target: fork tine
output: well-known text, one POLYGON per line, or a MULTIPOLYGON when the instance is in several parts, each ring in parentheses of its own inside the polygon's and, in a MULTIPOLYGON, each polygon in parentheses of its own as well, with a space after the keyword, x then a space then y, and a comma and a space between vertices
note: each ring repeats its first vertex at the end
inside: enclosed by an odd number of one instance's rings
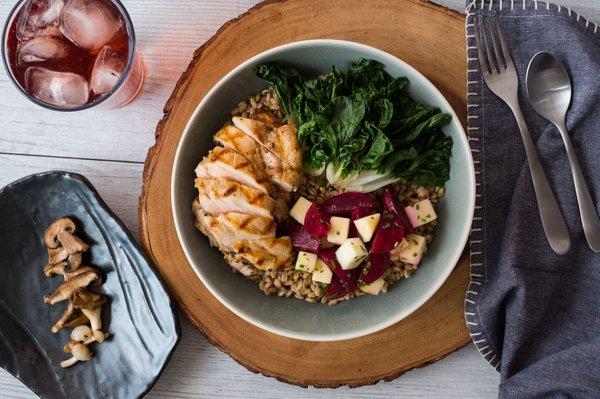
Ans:
POLYGON ((488 21, 489 28, 492 45, 494 52, 495 58, 497 62, 497 66, 499 67, 499 72, 504 69, 506 69, 506 64, 501 56, 496 39, 497 33, 494 32, 493 23, 488 21))
POLYGON ((474 30, 477 50, 478 52, 478 56, 481 68, 482 68, 482 72, 486 72, 490 75, 492 73, 489 62, 488 61, 486 57, 487 54, 483 54, 482 48, 478 26, 478 24, 474 24, 474 30))
MULTIPOLYGON (((492 74, 495 71, 500 74, 500 70, 496 64, 491 49, 490 51, 489 41, 487 37, 486 29, 486 25, 484 21, 484 20, 481 21, 482 37, 484 42, 485 48, 489 62, 491 71, 492 74)), ((492 34, 492 32, 489 33, 492 34)))
POLYGON ((501 28, 498 20, 494 18, 494 23, 496 31, 497 31, 502 50, 504 60, 507 68, 510 66, 514 65, 510 51, 507 45, 501 28))

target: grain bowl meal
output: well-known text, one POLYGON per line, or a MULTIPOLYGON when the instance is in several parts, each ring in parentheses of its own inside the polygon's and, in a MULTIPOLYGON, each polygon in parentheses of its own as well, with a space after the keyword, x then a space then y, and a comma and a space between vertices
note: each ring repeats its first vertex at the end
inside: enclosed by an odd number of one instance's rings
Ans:
POLYGON ((415 102, 406 93, 408 79, 391 77, 380 62, 361 58, 343 71, 333 65, 325 76, 308 77, 277 62, 259 64, 255 70, 256 75, 268 83, 268 88, 240 102, 232 112, 232 119, 213 135, 216 145, 197 165, 195 185, 199 193, 192 206, 196 226, 224 256, 233 269, 255 282, 264 293, 332 304, 366 294, 385 292, 395 283, 410 276, 418 267, 432 239, 437 220, 435 206, 444 193, 444 185, 449 178, 452 139, 444 134, 441 127, 451 122, 451 117, 437 109, 415 102))

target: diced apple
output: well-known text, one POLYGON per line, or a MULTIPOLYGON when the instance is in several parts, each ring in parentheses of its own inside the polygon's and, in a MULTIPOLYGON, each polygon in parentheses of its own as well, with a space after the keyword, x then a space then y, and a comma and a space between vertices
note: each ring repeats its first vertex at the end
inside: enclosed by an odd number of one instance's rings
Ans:
POLYGON ((405 207, 405 212, 412 226, 416 228, 432 221, 436 219, 437 217, 432 204, 428 198, 410 206, 405 207))
POLYGON ((314 271, 317 259, 317 254, 310 253, 308 252, 300 251, 296 261, 295 270, 312 273, 314 271))
POLYGON ((418 265, 423 255, 425 249, 426 241, 425 237, 415 234, 410 234, 406 236, 406 240, 409 246, 399 252, 398 256, 401 261, 408 264, 414 265, 418 265))
POLYGON ((381 277, 370 284, 359 285, 359 289, 362 291, 369 294, 376 295, 380 292, 385 282, 383 278, 384 277, 381 277))
POLYGON ((300 197, 296 202, 290 211, 290 216, 300 223, 300 224, 304 225, 305 216, 312 203, 304 197, 300 197))
POLYGON ((336 251, 336 257, 340 265, 343 270, 349 270, 357 268, 367 256, 368 254, 363 242, 360 238, 348 238, 336 251))
POLYGON ((364 217, 354 221, 354 223, 359 234, 363 241, 364 242, 369 242, 374 234, 376 230, 380 220, 380 213, 376 213, 371 215, 364 217))
POLYGON ((334 244, 339 245, 343 244, 348 237, 349 230, 350 224, 350 219, 342 217, 332 216, 330 219, 330 228, 329 232, 327 236, 327 241, 334 244))
POLYGON ((312 277, 313 282, 317 282, 325 284, 330 284, 332 279, 333 273, 326 263, 322 259, 318 258, 316 262, 312 277))
POLYGON ((406 237, 402 239, 390 253, 390 255, 397 255, 403 251, 404 249, 408 248, 408 244, 406 237))

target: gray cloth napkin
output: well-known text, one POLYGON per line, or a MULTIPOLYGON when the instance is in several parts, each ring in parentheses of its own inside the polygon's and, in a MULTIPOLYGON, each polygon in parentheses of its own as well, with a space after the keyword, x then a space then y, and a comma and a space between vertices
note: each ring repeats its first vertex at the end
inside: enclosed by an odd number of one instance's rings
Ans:
POLYGON ((566 8, 539 0, 468 1, 467 14, 468 90, 469 132, 477 175, 477 201, 471 241, 471 281, 465 303, 465 315, 473 341, 486 360, 501 373, 500 398, 600 398, 600 256, 589 249, 584 238, 570 170, 562 141, 555 127, 535 113, 525 95, 525 75, 528 62, 536 52, 549 51, 564 64, 571 77, 574 95, 566 122, 596 206, 600 196, 600 28, 566 8), (566 220, 572 241, 572 248, 567 255, 559 256, 552 251, 543 232, 524 150, 515 119, 507 106, 487 88, 479 71, 473 25, 484 16, 496 16, 508 41, 520 80, 519 99, 526 121, 547 175, 566 220))

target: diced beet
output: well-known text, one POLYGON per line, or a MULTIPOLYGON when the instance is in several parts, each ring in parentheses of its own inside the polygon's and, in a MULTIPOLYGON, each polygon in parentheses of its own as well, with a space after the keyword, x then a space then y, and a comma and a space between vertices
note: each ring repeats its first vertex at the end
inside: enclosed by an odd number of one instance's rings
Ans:
POLYGON ((346 294, 355 292, 352 290, 350 290, 348 286, 342 284, 342 287, 338 292, 335 298, 343 298, 346 294))
POLYGON ((338 278, 334 275, 332 278, 331 282, 329 285, 326 295, 327 298, 331 299, 338 298, 338 296, 340 292, 343 288, 342 284, 338 278))
POLYGON ((390 212, 384 211, 371 245, 371 253, 387 253, 394 249, 402 240, 405 234, 405 228, 397 217, 390 212))
POLYGON ((295 232, 301 228, 303 227, 296 222, 285 221, 285 222, 277 224, 277 236, 289 236, 291 237, 295 232))
POLYGON ((348 237, 349 238, 360 238, 360 236, 356 227, 354 224, 355 223, 351 223, 349 228, 348 237))
POLYGON ((354 294, 358 286, 358 280, 361 274, 362 270, 361 268, 357 268, 350 271, 349 276, 349 282, 347 283, 342 282, 343 289, 337 294, 339 299, 347 294, 354 294))
POLYGON ((333 248, 330 248, 326 249, 322 249, 319 251, 319 255, 329 267, 333 270, 334 267, 337 263, 337 259, 335 253, 335 249, 333 248))
POLYGON ((295 250, 304 251, 314 253, 318 253, 321 244, 321 240, 310 235, 306 229, 307 228, 297 225, 290 229, 291 230, 290 234, 292 241, 292 245, 295 250))
POLYGON ((340 265, 336 261, 335 267, 332 269, 334 274, 338 277, 343 284, 347 285, 352 284, 353 278, 356 270, 360 271, 359 268, 354 269, 350 270, 343 270, 340 265))
POLYGON ((319 251, 319 255, 330 268, 333 272, 335 278, 343 285, 345 292, 342 296, 346 295, 346 293, 353 292, 355 291, 358 285, 358 279, 360 276, 362 270, 361 268, 357 268, 350 270, 343 270, 337 260, 335 253, 335 249, 331 248, 332 249, 326 249, 319 251))
POLYGON ((362 207, 372 209, 376 209, 376 201, 369 195, 358 192, 346 192, 341 194, 331 197, 324 201, 323 205, 322 205, 325 212, 331 215, 349 215, 356 207, 362 207))
POLYGON ((370 265, 367 272, 360 279, 366 284, 370 284, 378 279, 385 274, 389 267, 390 263, 390 255, 387 253, 371 253, 369 256, 370 265))
POLYGON ((381 199, 383 209, 387 210, 395 215, 403 226, 406 233, 411 233, 415 230, 412 225, 409 221, 403 209, 398 202, 396 197, 393 192, 392 188, 388 186, 385 189, 381 199))
POLYGON ((369 208, 361 206, 359 206, 351 210, 351 220, 357 220, 370 215, 374 213, 374 208, 369 208))
POLYGON ((330 227, 329 221, 330 217, 322 208, 322 207, 314 203, 310 207, 305 215, 304 226, 308 233, 313 236, 319 238, 323 238, 328 234, 330 227))
POLYGON ((320 249, 328 249, 337 246, 335 243, 332 243, 327 240, 327 237, 325 237, 320 239, 321 244, 320 245, 320 249))
MULTIPOLYGON (((370 215, 377 212, 372 208, 363 207, 362 205, 352 209, 350 216, 352 221, 354 221, 370 215)), ((349 229, 348 238, 355 238, 360 236, 356 227, 354 223, 351 223, 349 229)))

